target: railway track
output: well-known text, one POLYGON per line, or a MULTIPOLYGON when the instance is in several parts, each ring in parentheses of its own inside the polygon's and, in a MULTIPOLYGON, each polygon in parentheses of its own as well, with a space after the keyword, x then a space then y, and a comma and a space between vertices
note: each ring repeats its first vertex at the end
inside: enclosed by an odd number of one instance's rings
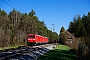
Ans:
POLYGON ((38 60, 36 59, 43 55, 48 51, 52 49, 53 47, 53 45, 51 44, 47 44, 45 45, 33 46, 29 47, 31 46, 23 46, 13 49, 15 48, 9 49, 4 50, 6 51, 0 51, 0 60, 38 60))

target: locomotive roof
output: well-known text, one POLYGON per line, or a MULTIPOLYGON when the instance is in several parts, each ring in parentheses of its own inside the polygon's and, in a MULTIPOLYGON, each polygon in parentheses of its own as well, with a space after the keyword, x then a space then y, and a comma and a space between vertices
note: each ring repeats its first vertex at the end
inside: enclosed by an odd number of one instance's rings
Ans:
POLYGON ((30 35, 36 35, 47 38, 47 37, 41 35, 35 34, 27 34, 30 35))

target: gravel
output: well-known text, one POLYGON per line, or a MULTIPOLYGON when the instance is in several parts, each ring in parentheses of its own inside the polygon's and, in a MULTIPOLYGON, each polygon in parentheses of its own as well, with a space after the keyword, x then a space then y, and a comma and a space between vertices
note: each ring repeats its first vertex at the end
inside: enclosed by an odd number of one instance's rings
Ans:
POLYGON ((36 46, 32 47, 32 51, 31 52, 31 48, 24 48, 26 49, 22 48, 21 50, 15 50, 11 52, 8 52, 9 54, 13 52, 17 52, 19 53, 15 56, 8 59, 11 60, 37 60, 37 58, 41 57, 43 55, 48 51, 54 49, 52 48, 56 46, 57 45, 48 44, 46 45, 36 46))

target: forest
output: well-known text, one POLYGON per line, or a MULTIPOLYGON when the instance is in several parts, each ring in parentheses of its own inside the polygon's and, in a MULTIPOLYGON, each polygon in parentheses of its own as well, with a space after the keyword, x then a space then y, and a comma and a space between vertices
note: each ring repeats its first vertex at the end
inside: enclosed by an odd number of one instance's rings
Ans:
POLYGON ((31 12, 27 13, 26 12, 24 13, 19 13, 21 12, 14 9, 10 12, 9 13, 8 15, 7 12, 3 11, 5 10, 0 9, 0 47, 5 47, 19 45, 27 45, 27 35, 31 33, 32 34, 37 34, 42 35, 48 37, 50 41, 58 40, 58 34, 57 33, 52 31, 53 30, 50 30, 47 28, 45 22, 44 24, 44 20, 40 21, 38 17, 37 17, 35 12, 32 8, 31 12))
POLYGON ((90 12, 88 12, 87 15, 83 14, 83 16, 77 15, 75 15, 73 19, 69 24, 69 26, 67 30, 65 32, 65 28, 62 26, 60 31, 59 38, 59 43, 61 44, 68 45, 71 49, 72 47, 73 51, 77 53, 77 55, 80 59, 81 60, 90 60, 90 12))
MULTIPOLYGON (((67 31, 68 31, 71 33, 75 36, 75 38, 78 38, 78 39, 81 42, 78 44, 78 53, 81 58, 86 58, 87 60, 90 60, 90 12, 89 11, 87 15, 83 14, 83 16, 82 17, 80 15, 76 15, 74 16, 73 21, 70 22, 69 27, 67 31), (86 52, 84 52, 84 49, 86 49, 86 52), (84 52, 84 53, 83 53, 84 52)), ((75 42, 74 43, 75 43, 75 42)))

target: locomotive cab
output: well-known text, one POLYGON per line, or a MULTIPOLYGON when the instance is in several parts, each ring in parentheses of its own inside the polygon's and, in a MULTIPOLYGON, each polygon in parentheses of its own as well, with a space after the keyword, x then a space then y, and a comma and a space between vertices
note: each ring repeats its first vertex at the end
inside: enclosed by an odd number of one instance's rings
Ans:
POLYGON ((28 37, 28 42, 35 42, 35 35, 31 35, 29 36, 28 37))
POLYGON ((36 44, 35 39, 35 34, 29 34, 28 37, 28 45, 36 44))

